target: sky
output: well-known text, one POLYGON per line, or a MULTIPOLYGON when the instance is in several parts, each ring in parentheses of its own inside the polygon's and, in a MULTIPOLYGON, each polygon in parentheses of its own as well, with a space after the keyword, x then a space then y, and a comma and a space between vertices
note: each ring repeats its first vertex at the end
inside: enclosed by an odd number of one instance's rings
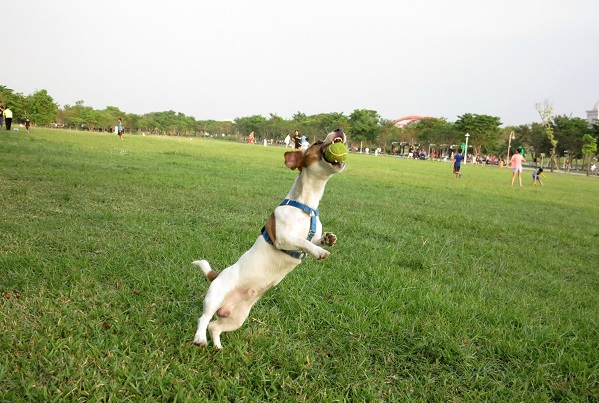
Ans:
POLYGON ((140 114, 172 110, 202 120, 230 120, 244 116, 273 114, 289 120, 299 112, 309 115, 336 112, 348 115, 356 109, 374 110, 384 119, 392 120, 411 115, 438 117, 452 122, 465 113, 499 116, 504 127, 541 121, 534 104, 548 100, 558 115, 586 118, 586 114, 599 100, 599 0, 421 0, 415 1, 309 0, 297 1, 277 0, 162 0, 14 0, 2 6, 0 61, 0 84, 26 96, 44 88, 60 107, 81 101, 97 110, 113 105, 128 113, 140 114))

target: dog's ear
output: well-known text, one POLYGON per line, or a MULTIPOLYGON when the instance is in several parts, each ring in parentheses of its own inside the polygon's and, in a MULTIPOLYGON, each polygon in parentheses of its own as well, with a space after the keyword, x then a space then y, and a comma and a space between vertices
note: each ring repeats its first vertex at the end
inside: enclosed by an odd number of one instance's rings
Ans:
POLYGON ((303 156, 303 152, 301 151, 294 151, 292 152, 285 152, 285 165, 292 170, 299 169, 301 170, 303 156))

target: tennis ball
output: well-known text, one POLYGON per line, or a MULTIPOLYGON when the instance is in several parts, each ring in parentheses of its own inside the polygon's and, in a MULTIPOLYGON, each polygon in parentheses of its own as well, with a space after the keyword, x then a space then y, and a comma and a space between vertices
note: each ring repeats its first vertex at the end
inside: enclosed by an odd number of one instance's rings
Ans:
POLYGON ((325 149, 324 154, 325 159, 330 162, 343 162, 346 160, 348 153, 348 148, 341 142, 335 142, 325 149))

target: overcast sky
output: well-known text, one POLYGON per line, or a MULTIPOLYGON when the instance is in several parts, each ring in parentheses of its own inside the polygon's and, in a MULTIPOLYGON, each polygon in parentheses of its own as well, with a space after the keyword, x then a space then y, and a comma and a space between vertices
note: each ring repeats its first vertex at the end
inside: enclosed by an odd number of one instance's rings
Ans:
POLYGON ((80 100, 97 110, 113 105, 130 114, 172 110, 203 119, 223 120, 246 116, 275 114, 289 120, 296 112, 311 114, 339 112, 349 115, 354 109, 372 109, 390 121, 407 115, 442 117, 454 122, 464 112, 499 116, 504 125, 525 124, 540 120, 534 106, 536 102, 552 101, 556 114, 583 118, 599 99, 599 0, 420 0, 416 1, 246 0, 141 0, 13 0, 1 6, 0 84, 26 95, 45 88, 59 106, 73 105, 80 100))

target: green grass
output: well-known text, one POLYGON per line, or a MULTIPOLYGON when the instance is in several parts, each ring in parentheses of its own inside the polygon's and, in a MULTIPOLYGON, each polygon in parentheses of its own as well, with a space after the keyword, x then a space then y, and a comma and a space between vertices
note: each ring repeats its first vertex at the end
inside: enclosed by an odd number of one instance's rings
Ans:
POLYGON ((544 187, 532 187, 528 170, 524 175, 524 188, 510 187, 510 170, 466 165, 460 182, 455 180, 450 164, 351 154, 345 172, 332 178, 320 206, 322 225, 340 238, 327 262, 307 259, 254 307, 245 326, 222 337, 224 351, 195 348, 192 341, 208 283, 190 262, 203 257, 219 270, 233 263, 253 243, 269 214, 286 194, 297 174, 283 167, 283 149, 200 139, 128 136, 122 142, 114 135, 35 129, 29 134, 0 131, 0 401, 496 401, 597 401, 599 397, 599 272, 598 178, 548 172, 544 187))

